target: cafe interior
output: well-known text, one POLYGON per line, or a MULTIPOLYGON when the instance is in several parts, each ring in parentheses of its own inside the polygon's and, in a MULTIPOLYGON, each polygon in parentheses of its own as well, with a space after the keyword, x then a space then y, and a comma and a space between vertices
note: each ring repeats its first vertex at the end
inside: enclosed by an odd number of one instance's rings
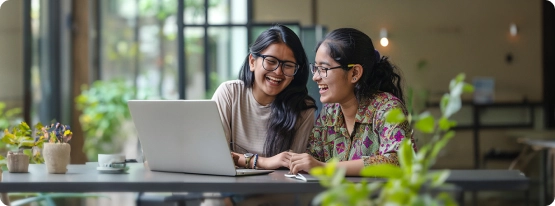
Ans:
MULTIPOLYGON (((355 28, 367 34, 380 54, 388 57, 401 71, 408 106, 415 116, 425 112, 441 116, 443 95, 449 92, 450 81, 461 73, 465 75, 465 81, 474 87, 473 92, 462 94, 460 111, 453 115, 455 135, 438 154, 432 169, 469 170, 518 170, 528 179, 529 185, 525 190, 464 191, 459 205, 547 205, 554 201, 555 121, 555 5, 546 0, 392 1, 360 0, 141 0, 7 0, 0 7, 0 130, 8 129, 23 121, 29 124, 59 122, 70 125, 73 135, 71 142, 71 165, 97 161, 97 155, 104 153, 124 153, 127 159, 144 160, 136 129, 127 110, 127 99, 197 100, 210 98, 221 82, 236 79, 249 47, 261 32, 279 23, 294 30, 301 40, 309 61, 313 63, 317 43, 331 30, 346 27, 355 28)), ((101 192, 102 197, 57 198, 56 203, 62 205, 138 205, 144 194, 135 192, 101 192)), ((8 191, 7 196, 12 203, 27 199, 34 195, 8 191)), ((419 147, 431 141, 429 135, 415 131, 416 143, 419 147)), ((318 88, 310 76, 307 87, 311 96, 319 100, 318 88)), ((12 148, 5 142, 0 142, 1 156, 12 148)), ((179 205, 173 202, 159 202, 155 205, 179 205)), ((153 193, 149 196, 163 196, 169 194, 153 193)))

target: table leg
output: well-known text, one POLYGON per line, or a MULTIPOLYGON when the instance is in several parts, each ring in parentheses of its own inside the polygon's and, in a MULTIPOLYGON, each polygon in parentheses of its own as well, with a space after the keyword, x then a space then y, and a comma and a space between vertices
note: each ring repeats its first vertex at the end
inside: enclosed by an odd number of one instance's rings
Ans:
POLYGON ((551 172, 553 184, 551 190, 552 188, 551 194, 553 194, 549 197, 548 198, 549 200, 555 198, 555 148, 551 148, 549 151, 549 162, 547 163, 551 164, 552 171, 551 169, 550 173, 551 172))
POLYGON ((1 202, 6 205, 10 205, 10 201, 7 193, 1 193, 0 196, 1 202))
POLYGON ((540 165, 540 190, 539 195, 540 193, 539 201, 539 205, 547 205, 547 195, 548 197, 547 185, 548 177, 547 172, 548 166, 547 168, 548 150, 542 150, 540 157, 540 162, 539 167, 540 165))

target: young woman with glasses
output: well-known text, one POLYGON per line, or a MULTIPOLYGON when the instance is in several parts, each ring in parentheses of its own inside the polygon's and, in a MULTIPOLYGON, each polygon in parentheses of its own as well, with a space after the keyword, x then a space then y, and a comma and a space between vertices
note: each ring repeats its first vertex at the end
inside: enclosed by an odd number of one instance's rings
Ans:
POLYGON ((347 168, 347 176, 358 176, 362 168, 367 165, 379 163, 388 163, 399 164, 396 152, 402 139, 406 137, 412 139, 412 131, 407 122, 399 124, 390 124, 385 121, 385 114, 396 107, 407 113, 404 103, 401 85, 401 78, 396 67, 389 62, 387 57, 381 57, 378 51, 374 47, 370 38, 361 31, 350 28, 341 28, 331 32, 318 44, 314 63, 310 67, 313 74, 312 78, 319 86, 320 99, 324 104, 309 139, 309 146, 305 154, 292 154, 290 166, 291 172, 307 171, 316 166, 324 166, 327 161, 334 157, 339 158, 338 166, 347 168))
POLYGON ((316 108, 314 99, 309 96, 306 86, 310 72, 307 58, 298 36, 290 29, 281 25, 277 25, 261 33, 252 45, 239 74, 239 80, 226 81, 219 86, 212 98, 217 102, 224 126, 227 139, 230 143, 237 166, 249 168, 275 169, 289 166, 290 150, 299 153, 306 151, 308 138, 314 124, 314 115, 316 108))

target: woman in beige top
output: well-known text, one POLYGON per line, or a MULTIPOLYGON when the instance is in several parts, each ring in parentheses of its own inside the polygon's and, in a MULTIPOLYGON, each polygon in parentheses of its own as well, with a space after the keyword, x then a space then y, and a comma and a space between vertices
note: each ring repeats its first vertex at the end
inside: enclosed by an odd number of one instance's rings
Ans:
POLYGON ((297 35, 290 29, 281 25, 277 25, 261 33, 252 45, 239 74, 239 80, 226 81, 219 86, 212 98, 218 105, 227 140, 230 144, 236 165, 242 167, 260 169, 275 169, 289 166, 290 150, 299 153, 306 151, 308 137, 314 124, 315 100, 309 96, 306 86, 309 73, 307 57, 297 35))

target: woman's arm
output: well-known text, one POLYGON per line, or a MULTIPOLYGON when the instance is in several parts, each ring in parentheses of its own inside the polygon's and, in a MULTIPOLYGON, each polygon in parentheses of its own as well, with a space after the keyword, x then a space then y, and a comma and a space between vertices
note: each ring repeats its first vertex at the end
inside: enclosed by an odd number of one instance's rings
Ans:
MULTIPOLYGON (((292 154, 291 159, 291 163, 289 167, 291 173, 295 174, 301 171, 309 172, 312 168, 320 166, 322 167, 326 165, 326 163, 317 160, 313 157, 306 153, 301 154, 292 154)), ((337 164, 338 167, 346 169, 346 176, 360 176, 360 172, 364 167, 364 163, 362 159, 354 160, 342 161, 337 164)))
POLYGON ((363 156, 362 159, 364 163, 364 167, 365 166, 380 164, 390 164, 397 165, 398 167, 399 163, 397 153, 388 153, 383 155, 367 156, 363 156))
MULTIPOLYGON (((406 116, 408 114, 404 104, 397 99, 392 99, 380 105, 377 109, 377 114, 374 118, 373 124, 375 125, 375 130, 380 131, 379 133, 380 145, 377 154, 368 157, 363 156, 365 166, 374 164, 387 163, 397 165, 399 165, 397 154, 401 141, 406 138, 410 138, 412 143, 414 144, 412 133, 412 130, 407 120, 400 123, 390 123, 386 121, 386 114, 393 109, 401 109, 406 116)), ((416 151, 415 145, 413 145, 415 150, 416 151)))
MULTIPOLYGON (((271 169, 271 170, 280 168, 281 167, 288 167, 290 162, 291 153, 289 152, 283 152, 271 157, 258 157, 257 165, 257 169, 271 169)), ((251 165, 252 167, 252 162, 251 165)))

